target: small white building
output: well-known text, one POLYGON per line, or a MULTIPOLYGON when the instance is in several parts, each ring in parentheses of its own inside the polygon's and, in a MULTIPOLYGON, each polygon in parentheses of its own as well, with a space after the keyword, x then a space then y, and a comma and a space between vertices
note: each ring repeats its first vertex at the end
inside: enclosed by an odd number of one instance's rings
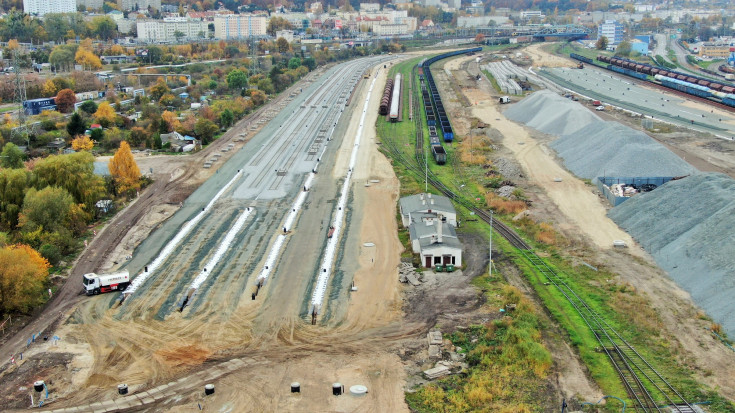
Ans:
POLYGON ((292 43, 294 39, 294 32, 291 30, 280 30, 275 32, 275 35, 276 39, 281 38, 283 38, 290 43, 292 43))
POLYGON ((441 215, 429 214, 419 215, 412 216, 414 220, 409 227, 409 231, 413 252, 419 254, 421 263, 426 268, 432 268, 437 265, 444 265, 451 264, 457 267, 462 266, 462 247, 453 226, 446 223, 441 215))
POLYGON ((400 210, 404 227, 408 227, 412 222, 411 215, 432 214, 440 214, 446 222, 453 227, 457 227, 457 216, 456 211, 449 198, 440 195, 428 194, 422 193, 401 198, 399 202, 400 204, 400 210))

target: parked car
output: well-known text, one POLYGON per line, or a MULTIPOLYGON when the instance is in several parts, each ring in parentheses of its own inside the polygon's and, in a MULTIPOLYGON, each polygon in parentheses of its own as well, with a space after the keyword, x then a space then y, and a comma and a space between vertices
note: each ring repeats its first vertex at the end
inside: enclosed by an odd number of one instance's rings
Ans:
POLYGON ((600 111, 602 111, 606 108, 602 105, 598 106, 595 109, 595 110, 600 111))

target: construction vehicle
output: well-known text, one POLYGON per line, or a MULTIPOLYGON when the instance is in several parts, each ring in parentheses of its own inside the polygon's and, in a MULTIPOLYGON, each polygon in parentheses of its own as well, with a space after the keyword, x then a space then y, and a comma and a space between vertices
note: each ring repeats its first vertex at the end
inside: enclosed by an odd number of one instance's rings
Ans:
POLYGON ((88 273, 83 275, 83 284, 86 295, 95 295, 102 293, 113 291, 121 291, 128 287, 130 281, 129 272, 127 270, 105 275, 100 275, 93 273, 88 273))
POLYGON ((581 62, 580 61, 577 65, 577 69, 584 69, 584 64, 581 62))

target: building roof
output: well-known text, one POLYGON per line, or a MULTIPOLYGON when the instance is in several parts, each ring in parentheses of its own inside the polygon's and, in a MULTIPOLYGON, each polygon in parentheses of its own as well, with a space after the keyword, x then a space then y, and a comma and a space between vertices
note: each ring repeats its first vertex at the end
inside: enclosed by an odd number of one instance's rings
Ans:
POLYGON ((435 242, 430 238, 424 238, 419 240, 420 248, 422 253, 425 253, 434 249, 441 248, 452 248, 456 249, 461 250, 462 248, 461 242, 456 238, 448 237, 443 237, 442 242, 440 243, 435 242))
POLYGON ((428 194, 418 194, 401 198, 400 201, 401 210, 403 214, 408 214, 420 211, 430 210, 433 212, 443 212, 456 214, 456 211, 449 198, 440 195, 428 194), (434 203, 430 204, 433 198, 434 203))
MULTIPOLYGON (((410 238, 413 240, 417 239, 421 240, 426 238, 430 240, 432 236, 438 236, 437 224, 427 225, 424 223, 412 223, 409 227, 410 238)), ((456 232, 453 226, 446 223, 442 223, 442 236, 443 240, 450 238, 457 238, 456 232)))

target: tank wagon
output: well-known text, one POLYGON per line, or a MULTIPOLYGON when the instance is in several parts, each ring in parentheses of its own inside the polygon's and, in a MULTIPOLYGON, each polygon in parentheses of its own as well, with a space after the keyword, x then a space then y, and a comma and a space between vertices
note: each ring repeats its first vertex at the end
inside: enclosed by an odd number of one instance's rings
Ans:
POLYGON ((388 114, 390 102, 391 102, 391 94, 393 90, 393 79, 388 79, 385 86, 384 91, 379 108, 379 114, 384 116, 388 114))
POLYGON ((401 90, 401 74, 399 73, 395 75, 395 79, 391 101, 390 107, 389 116, 391 122, 397 122, 399 117, 401 90))

